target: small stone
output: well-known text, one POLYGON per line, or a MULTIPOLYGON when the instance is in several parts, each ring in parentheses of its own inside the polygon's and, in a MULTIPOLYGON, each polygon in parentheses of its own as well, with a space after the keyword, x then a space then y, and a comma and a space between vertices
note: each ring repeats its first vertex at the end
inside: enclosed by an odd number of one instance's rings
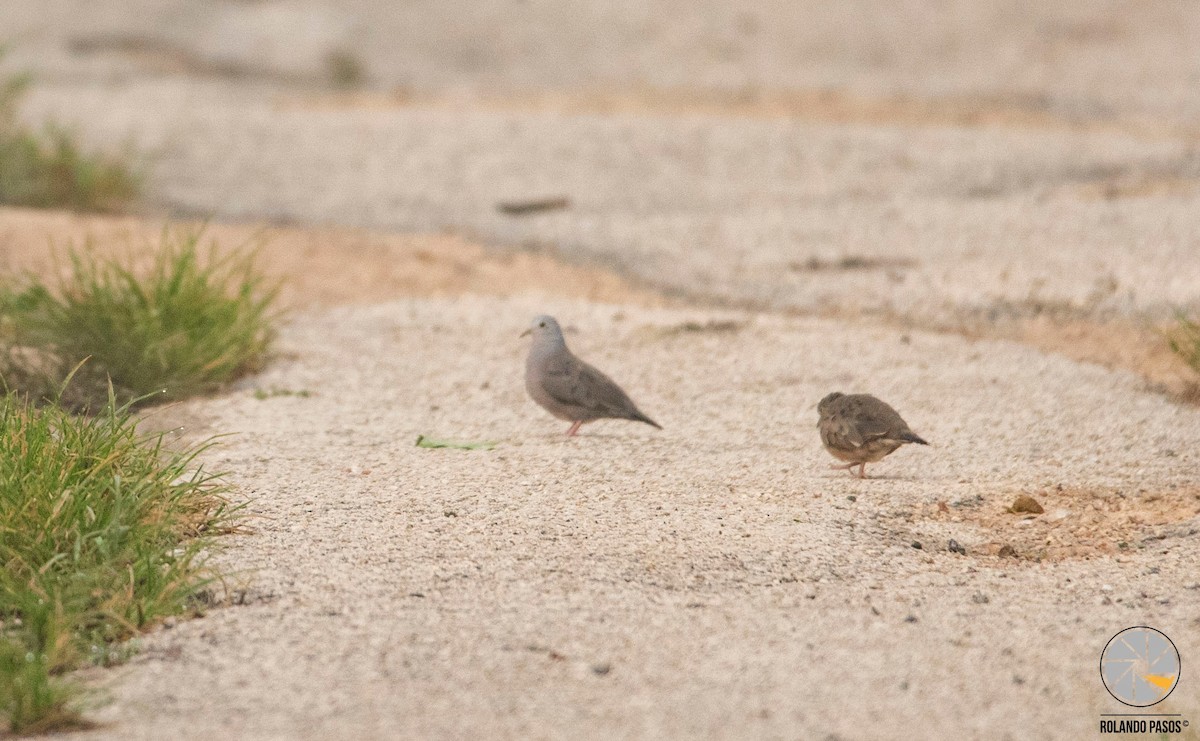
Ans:
POLYGON ((967 550, 954 539, 950 539, 948 542, 948 551, 961 555, 966 555, 967 550))
POLYGON ((922 542, 918 541, 914 541, 911 543, 911 547, 919 550, 923 548, 922 542))
POLYGON ((1017 558, 1018 554, 1015 548, 1011 544, 1006 544, 1001 547, 997 555, 1002 558, 1008 557, 1009 558, 1017 558))
POLYGON ((976 604, 986 604, 990 602, 990 598, 985 594, 977 591, 972 597, 972 602, 976 604))
POLYGON ((916 615, 909 614, 904 618, 904 622, 909 623, 917 623, 918 619, 916 615))
POLYGON ((598 663, 591 666, 591 671, 598 676, 604 676, 610 673, 612 666, 606 662, 604 663, 598 663))
POLYGON ((173 616, 164 619, 162 624, 165 629, 169 629, 174 628, 177 624, 177 618, 173 616))
POLYGON ((855 495, 847 495, 847 500, 851 502, 856 502, 857 498, 855 495))
POLYGON ((1014 501, 1009 511, 1013 513, 1025 513, 1040 514, 1044 513, 1044 509, 1040 503, 1031 496, 1024 494, 1020 494, 1014 501))

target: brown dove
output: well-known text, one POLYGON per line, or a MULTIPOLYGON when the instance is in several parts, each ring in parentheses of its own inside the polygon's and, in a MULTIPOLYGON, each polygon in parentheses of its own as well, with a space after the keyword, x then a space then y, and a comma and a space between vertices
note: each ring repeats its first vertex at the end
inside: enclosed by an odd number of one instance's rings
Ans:
POLYGON ((575 436, 582 424, 604 418, 624 419, 643 422, 659 429, 660 425, 641 412, 625 392, 607 376, 589 364, 576 357, 568 348, 559 325, 553 317, 543 315, 535 318, 529 329, 523 335, 532 333, 532 341, 525 368, 525 382, 527 391, 534 401, 556 417, 572 423, 566 434, 575 436))
POLYGON ((865 478, 865 463, 879 461, 905 443, 929 444, 914 433, 900 416, 890 405, 869 394, 846 394, 835 392, 827 395, 818 404, 819 420, 817 425, 823 445, 833 456, 848 463, 844 465, 832 465, 837 469, 846 469, 853 473, 853 466, 859 466, 858 478, 865 478))

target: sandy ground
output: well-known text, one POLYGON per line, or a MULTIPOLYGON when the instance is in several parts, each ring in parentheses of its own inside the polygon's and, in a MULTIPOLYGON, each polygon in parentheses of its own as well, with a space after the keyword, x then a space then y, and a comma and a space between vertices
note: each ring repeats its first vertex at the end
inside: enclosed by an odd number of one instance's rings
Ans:
MULTIPOLYGON (((182 405, 200 432, 235 431, 208 459, 233 473, 255 519, 256 534, 233 538, 219 561, 246 581, 237 606, 147 637, 132 663, 104 676, 116 702, 96 713, 110 727, 85 738, 565 737, 893 737, 900 736, 984 738, 1083 738, 1111 704, 1095 676, 1098 651, 1115 629, 1147 621, 1171 634, 1185 657, 1198 652, 1200 490, 1195 479, 1200 413, 1142 392, 1134 377, 1039 354, 1021 346, 767 316, 635 309, 561 300, 467 298, 418 300, 308 314, 288 326, 283 359, 239 393, 182 405), (622 380, 667 429, 601 422, 574 441, 523 395, 519 333, 530 313, 550 309, 575 325, 574 346, 622 380), (895 402, 934 448, 898 452, 864 482, 830 470, 813 428, 815 401, 830 388, 868 388, 895 402), (425 450, 412 445, 417 435, 499 443, 492 451, 425 450), (1030 520, 1002 511, 1022 491, 1040 498, 1048 514, 1030 520), (251 387, 310 393, 256 400, 251 387), (737 322, 736 329, 698 330, 712 319, 737 322), (951 537, 968 549, 965 557, 945 551, 951 537), (1016 560, 996 555, 1005 543, 1017 548, 1016 560)), ((1193 713, 1200 696, 1182 684, 1167 709, 1193 713)))
MULTIPOLYGON (((902 3, 617 3, 576 11, 543 2, 416 4, 284 0, 0 3, 16 43, 9 62, 41 73, 22 115, 71 121, 90 143, 149 151, 147 221, 0 212, 1 267, 48 270, 43 245, 88 233, 110 251, 157 233, 160 216, 215 218, 209 233, 230 245, 265 237, 262 256, 292 307, 275 364, 224 395, 160 410, 151 418, 190 437, 232 432, 206 459, 236 483, 256 526, 216 556, 234 575, 219 610, 146 636, 130 665, 93 675, 113 700, 93 713, 103 726, 79 738, 1083 738, 1095 735, 1100 713, 1123 711, 1101 687, 1095 666, 1107 638, 1128 625, 1153 624, 1175 639, 1185 665, 1200 653, 1200 480, 1196 475, 1200 409, 1176 402, 1189 378, 1153 334, 1179 305, 1200 309, 1198 10, 1192 3, 902 3), (615 376, 666 429, 601 422, 573 441, 523 394, 521 328, 543 310, 561 317, 577 350, 615 376), (815 401, 829 390, 869 390, 892 402, 933 447, 898 451, 862 482, 830 469, 815 432, 815 401), (429 450, 412 445, 417 435, 498 443, 489 451, 429 450), (364 72, 357 89, 337 92, 329 83, 348 53, 364 72), (563 209, 513 216, 500 203, 565 197, 563 209), (1004 511, 1023 492, 1046 506, 1037 518, 1004 511)), ((1200 723, 1200 689, 1185 676, 1163 708, 1200 723)))
MULTIPOLYGON (((1095 656, 1110 632, 1138 621, 1160 626, 1190 655, 1199 642, 1200 487, 1194 476, 1200 412, 1151 392, 1142 377, 1043 354, 1021 345, 852 321, 688 308, 599 269, 565 266, 551 256, 487 251, 458 237, 208 224, 206 233, 220 245, 258 244, 263 270, 288 279, 284 300, 292 307, 277 362, 227 395, 151 411, 147 423, 192 439, 233 431, 205 462, 229 473, 249 505, 254 534, 230 537, 217 562, 233 575, 217 599, 236 605, 146 636, 129 666, 91 675, 113 701, 92 714, 104 725, 84 738, 562 737, 896 737, 897 722, 929 736, 1052 738, 1084 735, 1111 703, 1094 676, 1095 656), (619 378, 668 429, 600 422, 574 441, 523 395, 521 328, 530 315, 548 309, 567 320, 573 346, 619 378), (861 482, 829 469, 813 428, 816 399, 831 388, 869 389, 895 402, 934 448, 902 451, 872 470, 880 478, 861 482), (491 451, 426 450, 412 445, 417 435, 498 443, 491 451), (1035 495, 1047 513, 1034 519, 1004 511, 1021 492, 1035 495), (946 551, 951 538, 968 550, 964 557, 946 551)), ((105 253, 146 250, 162 227, 154 221, 6 210, 0 237, 8 269, 51 270, 44 245, 82 244, 105 253)), ((1170 702, 1172 711, 1188 712, 1199 698, 1184 684, 1170 702)), ((1118 344, 1103 351, 1119 365, 1118 344)))

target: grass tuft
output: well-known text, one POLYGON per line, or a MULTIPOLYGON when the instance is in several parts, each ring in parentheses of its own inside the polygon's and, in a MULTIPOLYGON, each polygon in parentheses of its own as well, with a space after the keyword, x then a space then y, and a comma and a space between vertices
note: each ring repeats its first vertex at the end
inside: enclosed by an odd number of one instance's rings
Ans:
POLYGON ((179 451, 165 449, 161 436, 140 436, 128 405, 117 406, 114 398, 100 415, 75 417, 57 405, 36 406, 14 392, 0 397, 0 582, 0 718, 13 732, 30 733, 86 726, 76 706, 81 690, 60 675, 85 663, 113 663, 125 655, 113 646, 164 617, 188 612, 215 575, 205 566, 204 555, 215 535, 232 528, 234 516, 219 477, 203 470, 194 460, 206 445, 179 451))
POLYGON ((1197 373, 1197 378, 1186 382, 1178 395, 1178 400, 1186 404, 1200 405, 1200 323, 1190 318, 1182 310, 1177 313, 1177 324, 1173 329, 1168 331, 1166 335, 1170 348, 1188 365, 1197 373))
POLYGON ((156 403, 212 392, 237 377, 258 370, 265 361, 274 335, 272 305, 278 286, 268 284, 254 266, 254 253, 235 250, 221 257, 213 244, 202 254, 199 232, 176 234, 166 231, 147 271, 135 270, 132 260, 101 259, 88 251, 68 250, 66 276, 53 288, 31 276, 21 286, 0 288, 0 375, 8 387, 39 399, 49 397, 77 367, 80 372, 60 400, 72 409, 97 408, 105 403, 110 381, 119 402, 156 403))
POLYGON ((1180 311, 1177 316, 1177 325, 1167 338, 1171 349, 1185 361, 1195 372, 1200 373, 1200 323, 1190 318, 1180 311))
POLYGON ((27 89, 31 78, 27 75, 16 75, 0 81, 0 205, 16 205, 42 208, 63 207, 81 211, 116 211, 125 207, 140 194, 142 177, 129 162, 130 153, 113 156, 82 150, 72 132, 56 124, 50 124, 40 132, 31 130, 21 124, 16 115, 17 105, 27 89))

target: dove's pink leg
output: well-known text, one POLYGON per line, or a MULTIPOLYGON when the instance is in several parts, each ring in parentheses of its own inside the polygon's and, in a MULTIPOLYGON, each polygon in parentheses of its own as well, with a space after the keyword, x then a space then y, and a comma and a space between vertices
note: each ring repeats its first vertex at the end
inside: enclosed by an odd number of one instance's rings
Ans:
POLYGON ((566 433, 567 436, 575 436, 577 433, 583 422, 581 421, 575 421, 566 433))
POLYGON ((830 468, 836 470, 849 470, 851 475, 855 475, 852 469, 856 466, 859 466, 858 478, 865 478, 865 463, 854 462, 841 465, 831 463, 830 468))

